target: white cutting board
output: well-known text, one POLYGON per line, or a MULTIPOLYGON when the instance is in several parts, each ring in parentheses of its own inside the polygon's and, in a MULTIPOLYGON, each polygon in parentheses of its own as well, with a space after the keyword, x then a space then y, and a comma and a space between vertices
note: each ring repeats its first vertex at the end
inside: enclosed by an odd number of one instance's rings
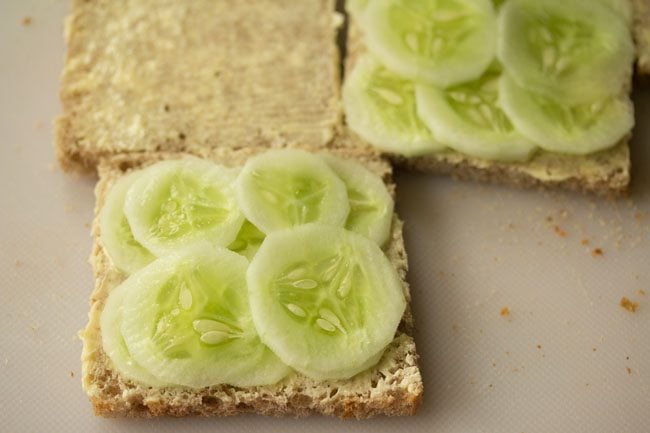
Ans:
POLYGON ((443 177, 398 173, 399 214, 404 218, 419 351, 426 391, 417 417, 347 422, 320 417, 297 420, 249 416, 227 419, 106 420, 94 417, 80 383, 80 343, 75 333, 85 325, 93 278, 86 260, 90 252, 89 225, 93 216, 95 178, 79 178, 61 173, 54 159, 51 121, 59 111, 58 78, 63 62, 62 21, 68 7, 67 0, 4 1, 0 3, 0 432, 169 432, 248 431, 289 432, 318 431, 499 432, 527 433, 546 432, 650 432, 650 123, 650 89, 638 83, 635 93, 638 126, 633 143, 634 183, 632 197, 615 202, 573 194, 513 190, 509 188, 459 182, 443 177), (622 296, 640 304, 634 314, 618 306, 622 296), (602 248, 603 256, 592 257, 593 248, 602 248), (500 314, 505 306, 511 312, 506 318, 500 314), (22 24, 25 17, 32 17, 31 25, 22 24))

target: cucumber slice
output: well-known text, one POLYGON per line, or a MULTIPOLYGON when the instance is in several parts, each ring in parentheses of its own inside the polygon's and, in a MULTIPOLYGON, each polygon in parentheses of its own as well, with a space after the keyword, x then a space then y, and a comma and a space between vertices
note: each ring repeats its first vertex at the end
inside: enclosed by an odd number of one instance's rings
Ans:
POLYGON ((535 145, 516 130, 499 105, 498 100, 498 81, 500 74, 495 71, 490 71, 480 78, 471 82, 452 87, 447 90, 427 85, 416 85, 416 93, 418 114, 433 132, 436 138, 450 147, 462 153, 484 159, 512 161, 528 159, 536 149, 535 145))
POLYGON ((123 284, 127 293, 122 310, 122 334, 133 358, 148 371, 166 382, 197 388, 218 384, 245 386, 272 384, 286 376, 291 371, 260 340, 255 331, 248 304, 246 283, 247 259, 226 249, 200 242, 162 257, 129 278, 123 284))
POLYGON ((445 148, 434 140, 431 133, 416 114, 414 83, 388 71, 370 56, 364 55, 358 61, 343 85, 343 101, 347 124, 353 131, 380 150, 408 156, 412 156, 435 152, 445 148))
POLYGON ((99 222, 102 244, 115 267, 124 273, 129 274, 143 267, 156 258, 134 238, 131 228, 123 210, 127 191, 140 176, 142 172, 133 172, 118 179, 109 191, 99 216, 99 222))
POLYGON ((393 338, 406 306, 401 282, 392 264, 375 243, 363 236, 338 227, 310 224, 289 230, 279 231, 268 235, 250 265, 247 277, 253 320, 263 342, 288 365, 308 376, 319 380, 348 378, 370 367, 370 363, 378 360, 380 355, 393 338))
POLYGON ((235 238, 245 218, 237 205, 234 189, 234 184, 238 171, 196 158, 185 159, 160 162, 145 169, 140 177, 132 186, 127 193, 124 210, 133 232, 135 239, 155 254, 160 255, 173 251, 179 247, 201 240, 206 240, 216 245, 222 246, 230 244, 235 238))
POLYGON ((361 21, 361 26, 365 34, 368 48, 388 69, 410 79, 423 81, 433 85, 445 87, 480 77, 494 58, 496 47, 496 16, 491 0, 372 0, 365 9, 361 21))
POLYGON ((517 129, 544 149, 555 152, 574 154, 587 154, 611 147, 630 131, 634 124, 634 116, 632 102, 626 97, 621 96, 579 105, 566 105, 523 88, 511 77, 504 75, 500 82, 500 93, 502 107, 517 129))
POLYGON ((268 151, 251 158, 245 164, 237 181, 237 195, 241 208, 248 219, 262 231, 268 234, 273 231, 312 222, 343 226, 349 212, 348 198, 345 186, 332 170, 317 156, 305 151, 294 149, 268 151))
POLYGON ((342 179, 346 186, 350 205, 350 210, 345 225, 346 229, 359 233, 375 241, 380 246, 384 244, 389 236, 393 215, 394 201, 382 179, 357 162, 336 157, 330 154, 322 154, 323 158, 332 170, 342 179))
POLYGON ((112 362, 115 368, 123 378, 139 382, 149 386, 161 387, 169 384, 160 380, 145 369, 133 359, 127 347, 121 332, 122 316, 122 308, 125 296, 127 295, 128 286, 122 284, 111 291, 106 302, 100 317, 100 325, 102 341, 102 346, 104 351, 112 362))
POLYGON ((511 0, 500 10, 499 27, 498 56, 505 68, 519 84, 548 97, 565 101, 570 104, 581 104, 618 94, 628 81, 634 56, 634 47, 626 24, 600 2, 577 0, 511 0))
POLYGON ((244 256, 250 261, 256 253, 265 237, 265 234, 262 232, 249 221, 245 220, 236 238, 228 247, 228 249, 244 256))

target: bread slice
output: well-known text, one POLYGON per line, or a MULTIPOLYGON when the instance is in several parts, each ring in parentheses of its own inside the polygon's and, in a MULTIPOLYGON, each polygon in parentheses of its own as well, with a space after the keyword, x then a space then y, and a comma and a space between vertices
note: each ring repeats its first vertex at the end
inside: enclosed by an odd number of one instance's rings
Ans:
MULTIPOLYGON (((539 150, 528 162, 503 162, 489 161, 459 153, 451 150, 418 157, 406 157, 394 154, 387 155, 397 166, 418 171, 445 174, 449 174, 456 178, 507 184, 524 187, 573 190, 611 196, 618 196, 626 193, 630 182, 630 169, 629 134, 613 147, 607 150, 584 156, 566 155, 539 150)), ((352 16, 348 14, 347 31, 347 56, 345 62, 346 75, 353 69, 357 60, 366 50, 362 32, 352 16)), ((346 131, 342 134, 354 135, 353 132, 346 131)), ((364 141, 358 137, 355 141, 364 141)))
MULTIPOLYGON (((248 412, 276 416, 304 416, 317 413, 345 418, 365 418, 377 415, 413 415, 420 404, 423 389, 416 349, 412 334, 413 325, 410 309, 406 311, 395 337, 377 366, 348 380, 317 381, 295 373, 276 385, 241 388, 224 385, 211 386, 198 390, 180 387, 153 388, 135 383, 120 376, 103 350, 99 320, 108 294, 126 278, 113 267, 103 248, 97 216, 93 225, 94 245, 90 259, 95 277, 96 287, 92 294, 88 325, 80 334, 83 341, 82 366, 84 387, 98 415, 137 417, 202 415, 207 416, 228 416, 248 412)), ((103 159, 99 165, 99 181, 96 187, 96 216, 102 207, 107 193, 115 181, 126 172, 165 159, 180 158, 185 154, 159 152, 121 155, 103 159)), ((407 261, 402 234, 402 222, 395 216, 393 221, 391 238, 384 250, 401 277, 406 298, 410 301, 409 287, 405 280, 407 261)), ((342 149, 331 153, 357 160, 384 179, 390 191, 394 194, 391 166, 375 154, 356 149, 342 149)), ((241 166, 246 159, 265 149, 249 147, 244 149, 234 150, 223 148, 205 150, 195 154, 228 166, 241 166)))
POLYGON ((192 151, 200 148, 291 145, 322 146, 331 140, 335 125, 340 122, 339 95, 340 68, 335 34, 342 19, 335 11, 334 0, 258 0, 251 2, 236 0, 198 0, 186 1, 164 0, 73 0, 71 13, 66 24, 67 51, 60 92, 64 113, 56 120, 56 150, 61 166, 67 170, 94 171, 99 158, 125 152, 172 151, 192 151))

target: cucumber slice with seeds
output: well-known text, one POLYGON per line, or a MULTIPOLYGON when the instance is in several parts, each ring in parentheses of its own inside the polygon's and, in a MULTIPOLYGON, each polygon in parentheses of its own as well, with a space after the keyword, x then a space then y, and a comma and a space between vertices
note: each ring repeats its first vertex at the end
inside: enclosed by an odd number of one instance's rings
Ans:
POLYGON ((129 351, 137 363, 165 382, 196 388, 219 384, 242 386, 273 384, 291 372, 260 340, 254 328, 248 303, 246 283, 247 259, 222 247, 213 247, 206 243, 197 243, 188 248, 163 256, 122 283, 128 295, 124 299, 121 330, 129 351))
POLYGON ((250 265, 247 277, 252 315, 261 339, 287 364, 306 375, 318 379, 342 379, 350 377, 370 367, 370 362, 376 362, 385 348, 392 340, 405 309, 406 303, 400 280, 392 264, 375 243, 363 236, 338 227, 309 224, 289 230, 274 232, 267 237, 250 265))
POLYGON ((365 33, 366 42, 370 50, 388 69, 408 78, 443 87, 474 79, 480 76, 486 69, 494 58, 496 47, 496 16, 491 0, 371 0, 364 10, 361 20, 361 26, 365 33))
POLYGON ((498 56, 507 71, 521 85, 550 98, 564 101, 570 104, 580 104, 619 94, 628 81, 634 56, 634 48, 628 27, 618 16, 600 2, 579 0, 511 0, 502 7, 499 18, 498 56))
POLYGON ((276 230, 292 227, 312 222, 343 226, 349 213, 348 199, 345 185, 327 165, 316 155, 298 149, 285 149, 269 151, 251 158, 245 164, 237 181, 237 196, 242 210, 246 216, 254 225, 267 234, 276 230))
POLYGON ((245 218, 237 205, 234 189, 234 184, 238 171, 196 158, 164 161, 144 169, 140 177, 132 186, 127 193, 124 210, 136 240, 158 256, 200 240, 206 240, 216 245, 222 246, 230 244, 235 238, 245 218))
POLYGON ((366 55, 358 59, 352 72, 346 79, 343 89, 343 101, 347 124, 353 131, 380 150, 407 156, 412 156, 435 152, 444 149, 444 145, 435 141, 431 133, 418 116, 416 111, 414 83, 388 71, 370 56, 366 55))
POLYGON ((100 317, 100 325, 102 341, 102 348, 112 362, 115 368, 123 378, 139 382, 149 386, 161 387, 169 384, 160 380, 136 362, 131 355, 127 347, 121 332, 122 318, 122 309, 124 300, 127 294, 128 285, 122 284, 111 291, 106 302, 100 317))
POLYGON ((544 149, 554 152, 577 154, 588 154, 614 146, 630 131, 634 124, 633 105, 627 96, 614 97, 585 104, 577 105, 562 104, 545 96, 537 94, 518 85, 516 81, 505 74, 500 81, 501 104, 516 128, 544 149))
POLYGON ((342 179, 346 186, 350 205, 350 211, 345 224, 346 229, 359 233, 375 241, 380 246, 384 244, 389 236, 393 215, 394 201, 382 179, 357 162, 336 157, 330 154, 322 154, 323 158, 333 171, 342 179))
POLYGON ((140 176, 142 172, 133 172, 118 179, 111 188, 108 193, 99 216, 99 223, 101 235, 101 242, 114 265, 123 272, 129 274, 143 267, 155 259, 152 253, 135 240, 131 228, 123 210, 125 199, 129 189, 140 176))
POLYGON ((450 88, 446 90, 428 85, 417 85, 416 90, 418 114, 433 132, 436 138, 450 147, 464 154, 490 160, 515 161, 528 159, 536 149, 536 145, 516 130, 498 103, 498 81, 500 73, 493 69, 477 80, 450 88))

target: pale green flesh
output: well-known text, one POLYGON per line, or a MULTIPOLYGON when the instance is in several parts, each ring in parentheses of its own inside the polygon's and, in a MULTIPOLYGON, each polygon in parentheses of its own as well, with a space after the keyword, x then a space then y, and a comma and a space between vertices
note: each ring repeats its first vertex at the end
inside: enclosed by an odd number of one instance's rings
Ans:
POLYGON ((389 236, 393 214, 394 204, 393 200, 381 178, 371 172, 360 164, 350 160, 341 159, 326 153, 323 157, 332 170, 342 179, 346 186, 350 207, 350 212, 345 223, 345 228, 363 235, 377 242, 380 246, 384 244, 389 236))
POLYGON ((490 160, 518 161, 528 159, 536 149, 535 145, 516 130, 498 103, 498 80, 501 72, 494 70, 488 72, 476 80, 446 89, 423 85, 416 86, 418 114, 432 131, 437 139, 455 150, 468 155, 490 160))
POLYGON ((105 305, 100 318, 100 325, 102 340, 102 348, 122 377, 142 383, 149 386, 163 386, 167 384, 160 380, 134 361, 125 343, 121 332, 122 314, 122 307, 123 301, 127 293, 124 285, 120 285, 111 291, 105 305))
POLYGON ((265 234, 255 227, 250 221, 246 220, 243 224, 236 238, 228 247, 228 249, 244 256, 249 260, 251 260, 259 248, 265 237, 265 234))
POLYGON ((343 101, 347 124, 354 131, 374 146, 384 151, 410 156, 424 154, 441 150, 445 147, 434 140, 431 133, 418 116, 416 112, 414 84, 410 81, 402 78, 388 71, 369 55, 359 58, 351 74, 346 80, 343 90, 343 101))
POLYGON ((124 202, 128 190, 138 178, 140 173, 135 172, 118 179, 109 191, 99 217, 102 243, 113 264, 120 270, 129 274, 139 269, 152 261, 155 257, 135 239, 130 226, 123 211, 124 202))
POLYGON ((216 245, 226 245, 233 241, 243 222, 243 216, 237 205, 233 185, 236 175, 234 171, 207 161, 193 158, 187 159, 161 162, 145 169, 139 178, 129 190, 125 203, 124 210, 136 240, 158 255, 172 251, 179 247, 201 240, 207 240, 216 245))
POLYGON ((581 0, 512 0, 505 4, 500 13, 499 26, 498 57, 507 71, 520 84, 546 96, 573 104, 580 104, 618 94, 629 79, 630 66, 633 60, 634 50, 627 24, 599 2, 585 2, 581 0))
POLYGON ((299 150, 277 150, 267 152, 252 158, 246 163, 237 181, 237 191, 240 206, 247 218, 263 232, 268 233, 277 230, 313 222, 318 222, 342 226, 347 218, 349 207, 345 185, 318 156, 299 150))
POLYGON ((364 10, 361 23, 369 49, 389 69, 407 78, 423 81, 430 84, 444 87, 476 78, 481 75, 493 59, 495 52, 496 18, 491 0, 372 0, 364 10))
POLYGON ((578 105, 563 104, 544 96, 537 94, 518 85, 514 79, 504 74, 500 82, 501 100, 504 109, 519 131, 548 151, 575 154, 588 154, 614 146, 630 131, 634 123, 634 115, 630 100, 626 97, 609 98, 578 105))
POLYGON ((156 261, 124 283, 130 289, 123 306, 122 334, 134 359, 155 376, 167 382, 196 388, 222 383, 238 386, 249 386, 275 383, 290 372, 289 368, 277 359, 261 342, 255 331, 248 306, 245 277, 247 266, 247 259, 227 250, 199 243, 179 252, 170 254, 156 261))
POLYGON ((370 362, 376 362, 388 343, 392 340, 405 308, 405 301, 400 281, 393 266, 374 242, 362 236, 340 228, 311 224, 289 230, 269 234, 252 262, 247 277, 253 319, 263 341, 287 364, 306 375, 318 379, 332 379, 347 378, 368 368, 370 362))

